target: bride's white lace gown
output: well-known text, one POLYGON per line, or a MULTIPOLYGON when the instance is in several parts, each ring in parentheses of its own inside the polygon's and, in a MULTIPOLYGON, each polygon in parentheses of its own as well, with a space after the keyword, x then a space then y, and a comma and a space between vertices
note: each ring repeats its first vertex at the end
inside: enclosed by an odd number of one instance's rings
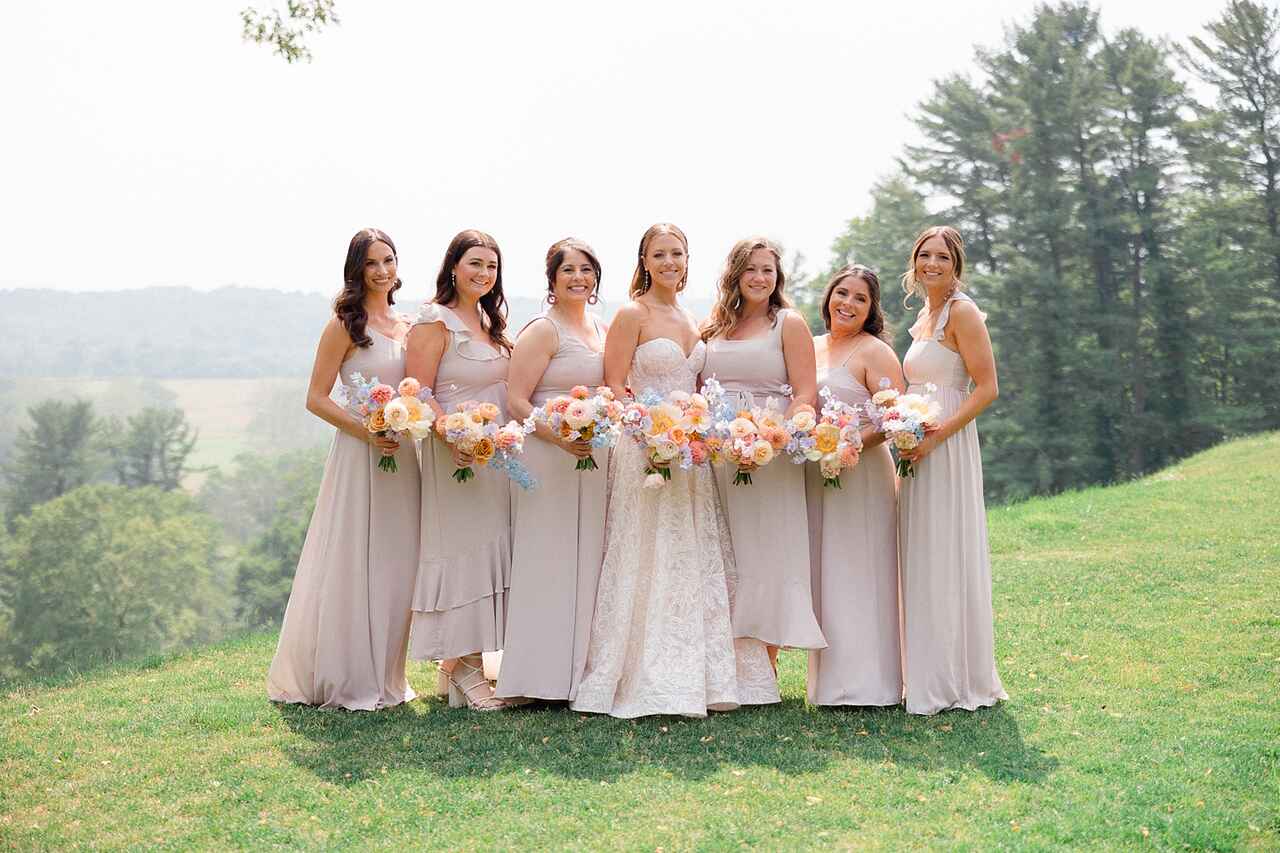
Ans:
MULTIPOLYGON (((605 556, 600 579, 585 672, 572 708, 627 718, 658 714, 705 716, 708 711, 779 701, 778 687, 764 645, 755 639, 733 640, 730 616, 734 582, 733 553, 710 469, 672 470, 672 479, 659 489, 643 488, 645 461, 638 444, 625 438, 614 451, 610 471, 605 556)), ((662 395, 674 390, 693 391, 707 353, 701 341, 687 357, 676 341, 660 337, 640 345, 635 351, 628 383, 637 394, 649 388, 662 395)))

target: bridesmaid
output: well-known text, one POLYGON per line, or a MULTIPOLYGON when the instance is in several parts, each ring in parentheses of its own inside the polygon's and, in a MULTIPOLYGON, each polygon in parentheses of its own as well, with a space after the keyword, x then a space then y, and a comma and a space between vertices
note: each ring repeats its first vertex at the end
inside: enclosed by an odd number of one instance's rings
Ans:
MULTIPOLYGON (((467 705, 474 710, 499 710, 507 704, 497 699, 484 675, 481 653, 503 648, 510 569, 510 480, 501 472, 476 465, 474 479, 458 484, 451 474, 474 460, 449 445, 440 431, 422 444, 421 548, 415 588, 412 594, 413 625, 409 654, 415 659, 440 659, 452 708, 467 705)), ((497 404, 501 421, 506 419, 508 365, 511 346, 505 335, 506 303, 502 285, 500 249, 494 239, 481 231, 466 230, 453 237, 440 266, 434 299, 422 307, 407 338, 406 372, 434 391, 433 406, 440 416, 466 400, 497 404)))
MULTIPOLYGON (((737 568, 737 589, 732 618, 735 638, 754 638, 766 643, 775 666, 778 646, 820 650, 827 644, 814 613, 811 589, 804 469, 786 459, 779 459, 753 473, 753 485, 732 485, 728 465, 715 468, 718 491, 729 524, 737 568)), ((708 347, 703 379, 714 377, 723 385, 729 404, 737 408, 761 406, 772 400, 787 416, 803 405, 813 406, 817 399, 814 344, 802 315, 788 307, 778 249, 766 239, 758 237, 741 240, 731 249, 719 282, 718 302, 700 332, 708 347)))
POLYGON ((905 700, 908 713, 931 714, 954 707, 972 710, 1007 698, 995 667, 990 569, 980 452, 975 418, 998 397, 995 362, 983 314, 962 290, 965 255, 961 235, 952 227, 935 225, 918 235, 902 283, 908 295, 921 295, 926 301, 911 332, 913 340, 903 364, 910 391, 923 391, 926 383, 937 385, 936 398, 943 408, 942 422, 914 449, 900 455, 915 465, 916 476, 902 481, 899 512, 905 663, 905 700))
MULTIPOLYGON (((575 698, 584 669, 604 545, 608 451, 593 452, 589 442, 568 442, 539 420, 534 438, 526 442, 523 461, 539 483, 535 493, 514 489, 512 577, 505 652, 495 694, 500 697, 566 701, 575 698), (575 470, 576 461, 594 456, 598 470, 575 470)), ((581 240, 565 239, 552 245, 545 256, 549 309, 528 323, 519 334, 511 360, 508 400, 511 417, 526 419, 535 408, 581 384, 593 390, 603 383, 603 350, 606 328, 586 307, 597 303, 602 268, 593 249, 581 240)))
MULTIPOLYGON (((808 701, 815 705, 890 706, 901 703, 903 686, 901 656, 896 487, 893 461, 883 435, 869 424, 862 431, 864 446, 858 465, 841 475, 842 489, 825 488, 817 466, 805 466, 814 606, 829 646, 809 653, 808 701)), ((830 334, 817 338, 818 384, 861 412, 883 378, 899 391, 904 390, 903 375, 885 328, 878 276, 865 266, 851 265, 839 270, 828 283, 821 302, 821 316, 830 334)))
POLYGON ((347 384, 355 371, 395 387, 403 377, 406 319, 392 312, 393 294, 400 286, 394 242, 380 229, 364 229, 351 238, 344 266, 344 285, 320 340, 307 394, 307 410, 337 428, 294 579, 275 655, 268 672, 268 695, 273 701, 362 710, 390 707, 416 698, 404 675, 410 620, 408 601, 413 589, 418 539, 419 479, 413 447, 373 435, 329 397, 338 376, 347 384), (395 455, 400 469, 393 475, 375 467, 383 455, 395 455))

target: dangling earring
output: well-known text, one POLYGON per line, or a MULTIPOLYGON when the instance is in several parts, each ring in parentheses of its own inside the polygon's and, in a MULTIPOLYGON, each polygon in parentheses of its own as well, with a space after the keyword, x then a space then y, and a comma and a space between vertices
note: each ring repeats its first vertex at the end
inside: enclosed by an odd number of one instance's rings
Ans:
POLYGON ((451 270, 450 277, 451 286, 456 289, 456 277, 455 273, 451 270))
POLYGON ((646 291, 650 288, 651 284, 650 276, 649 271, 645 268, 645 275, 644 280, 645 282, 644 291, 646 291))
POLYGON ((599 297, 597 292, 594 289, 587 301, 589 305, 596 305, 599 301, 599 297))
POLYGON ((549 305, 555 305, 557 302, 557 298, 554 292, 549 292, 546 298, 549 305))

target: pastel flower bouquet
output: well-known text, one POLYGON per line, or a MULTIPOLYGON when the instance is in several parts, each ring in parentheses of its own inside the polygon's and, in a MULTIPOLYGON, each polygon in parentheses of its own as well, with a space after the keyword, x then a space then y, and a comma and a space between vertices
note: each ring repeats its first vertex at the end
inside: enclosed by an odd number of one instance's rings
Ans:
MULTIPOLYGON (((533 418, 545 423, 560 437, 570 442, 587 441, 596 449, 607 449, 615 446, 622 431, 623 405, 617 401, 612 390, 606 386, 596 387, 594 394, 585 386, 580 385, 573 388, 568 396, 557 396, 534 411, 533 418)), ((595 470, 599 467, 591 455, 576 461, 575 470, 595 470)))
POLYGON ((713 422, 710 403, 703 394, 674 391, 664 397, 647 388, 638 398, 624 407, 621 420, 622 432, 641 445, 647 458, 645 488, 658 488, 671 479, 671 464, 677 464, 684 470, 710 462, 713 450, 713 422))
POLYGON ((838 489, 842 488, 840 476, 843 471, 853 468, 858 463, 863 444, 860 428, 861 418, 856 408, 839 400, 829 388, 825 386, 818 391, 822 402, 821 414, 814 425, 812 432, 812 442, 806 442, 803 449, 797 448, 806 460, 816 462, 823 478, 823 486, 838 489))
MULTIPOLYGON (((437 423, 437 432, 451 446, 473 457, 475 464, 504 471, 512 480, 526 490, 536 485, 532 476, 518 458, 523 451, 524 437, 535 428, 531 417, 522 422, 512 420, 501 426, 496 422, 501 412, 495 403, 467 401, 457 404, 456 410, 439 419, 437 423)), ((475 477, 474 467, 468 465, 457 468, 452 475, 457 482, 464 483, 475 477)))
POLYGON ((792 427, 774 399, 770 398, 766 405, 734 411, 727 405, 720 406, 714 432, 719 441, 717 452, 718 459, 737 467, 733 481, 733 485, 752 485, 752 470, 767 465, 793 442, 792 427))
MULTIPOLYGON (((941 414, 941 404, 931 397, 937 386, 929 382, 925 387, 925 393, 901 393, 892 388, 888 378, 880 380, 880 388, 868 402, 868 410, 892 447, 899 451, 912 450, 923 440, 926 433, 938 425, 941 414)), ((916 472, 913 463, 898 456, 896 468, 899 477, 914 477, 916 472)))
MULTIPOLYGON (((435 418, 434 412, 427 402, 432 396, 431 389, 422 387, 413 377, 406 377, 394 388, 378 381, 377 376, 367 380, 361 373, 352 373, 350 384, 341 386, 345 408, 361 421, 367 431, 380 437, 392 437, 398 440, 419 440, 429 435, 435 418)), ((383 455, 378 463, 378 469, 393 473, 399 470, 394 455, 383 455)))

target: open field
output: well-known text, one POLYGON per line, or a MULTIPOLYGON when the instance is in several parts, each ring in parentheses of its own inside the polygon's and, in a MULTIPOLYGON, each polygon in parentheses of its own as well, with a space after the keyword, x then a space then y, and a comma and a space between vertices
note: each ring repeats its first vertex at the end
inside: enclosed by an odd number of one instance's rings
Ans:
MULTIPOLYGON (((1029 502, 991 512, 998 659, 1011 699, 995 709, 914 719, 897 710, 818 710, 803 703, 803 656, 783 655, 783 705, 691 720, 663 718, 625 722, 543 707, 487 716, 450 710, 434 698, 372 715, 275 706, 264 699, 263 679, 275 638, 255 635, 192 653, 131 664, 69 680, 12 687, 0 704, 0 846, 346 847, 694 849, 966 846, 971 848, 1124 847, 1277 849, 1280 845, 1280 530, 1280 433, 1229 443, 1144 480, 1029 502)), ((417 666, 410 677, 421 690, 432 684, 429 670, 417 666)))

